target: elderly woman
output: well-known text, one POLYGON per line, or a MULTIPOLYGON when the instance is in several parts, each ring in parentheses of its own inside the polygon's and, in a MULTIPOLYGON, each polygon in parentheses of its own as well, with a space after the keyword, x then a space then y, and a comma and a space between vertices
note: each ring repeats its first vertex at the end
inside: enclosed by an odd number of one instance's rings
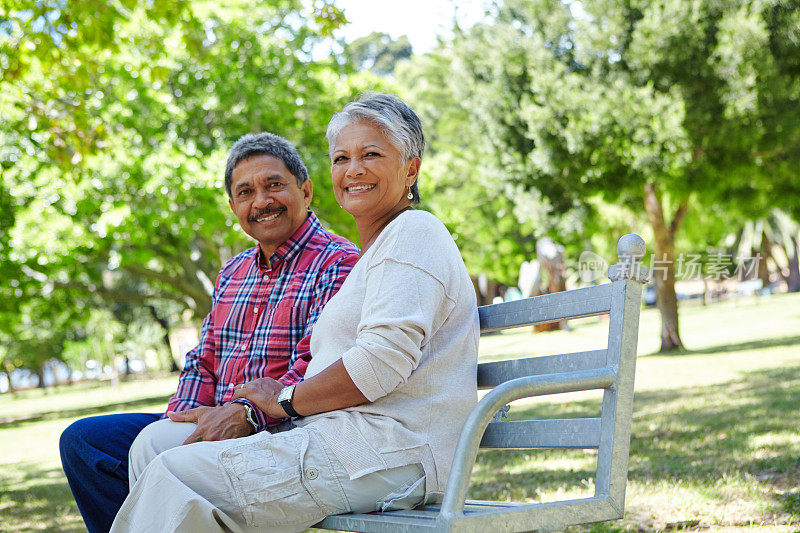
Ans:
POLYGON ((339 205, 354 217, 362 248, 359 260, 339 291, 324 308, 310 338, 312 358, 303 381, 289 388, 267 377, 241 385, 234 396, 248 399, 272 417, 295 416, 293 429, 273 434, 265 432, 238 439, 190 444, 159 454, 142 472, 115 521, 112 531, 235 530, 263 529, 301 531, 330 514, 408 508, 436 499, 444 489, 459 431, 476 399, 476 369, 478 330, 475 293, 458 250, 444 225, 434 215, 411 208, 419 199, 417 181, 425 142, 419 118, 406 104, 392 95, 372 94, 350 103, 330 120, 327 133, 332 164, 333 189, 339 205))

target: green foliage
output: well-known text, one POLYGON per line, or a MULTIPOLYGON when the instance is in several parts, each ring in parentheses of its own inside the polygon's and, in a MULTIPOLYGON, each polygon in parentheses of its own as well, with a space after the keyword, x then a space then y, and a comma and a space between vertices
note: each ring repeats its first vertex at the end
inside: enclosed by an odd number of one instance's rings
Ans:
POLYGON ((394 72, 398 62, 409 59, 412 54, 412 47, 407 37, 403 36, 394 41, 388 34, 380 32, 374 32, 366 36, 356 39, 344 46, 344 56, 348 63, 358 70, 367 70, 379 75, 388 76, 394 72))
POLYGON ((481 173, 511 185, 508 197, 516 206, 531 205, 527 192, 552 216, 573 215, 591 227, 598 194, 606 202, 641 211, 643 183, 656 183, 669 213, 688 200, 698 209, 734 209, 738 212, 767 212, 773 203, 791 204, 800 183, 794 169, 800 167, 797 137, 800 133, 800 82, 794 58, 800 54, 796 33, 798 8, 784 2, 747 2, 721 3, 710 0, 659 2, 592 2, 580 7, 566 3, 507 0, 499 4, 492 20, 463 33, 414 66, 420 73, 408 84, 422 103, 432 97, 419 88, 425 79, 440 97, 428 118, 443 139, 439 146, 461 158, 466 142, 481 155, 481 173), (460 114, 441 110, 440 103, 461 109, 460 114))
POLYGON ((93 309, 88 312, 81 324, 73 324, 73 338, 65 342, 59 358, 68 363, 73 368, 84 369, 88 360, 98 361, 102 366, 109 365, 113 366, 118 363, 117 356, 128 358, 135 357, 150 364, 150 369, 170 369, 164 366, 171 354, 166 354, 166 347, 162 341, 165 331, 142 311, 141 307, 131 309, 128 313, 112 312, 105 309, 93 309))
MULTIPOLYGON (((77 3, 18 1, 4 3, 0 15, 0 168, 3 174, 0 189, 0 312, 16 313, 31 299, 46 306, 50 292, 63 299, 62 309, 74 307, 115 309, 120 305, 146 305, 164 308, 155 314, 162 321, 186 308, 198 319, 207 314, 216 273, 226 260, 251 244, 230 215, 222 182, 227 149, 241 134, 270 130, 296 143, 316 188, 312 207, 327 226, 353 239, 356 233, 351 218, 336 205, 330 186, 327 147, 323 133, 330 116, 358 91, 379 86, 380 80, 367 74, 354 75, 332 58, 314 59, 311 48, 345 20, 342 12, 328 1, 275 0, 254 5, 248 2, 93 1, 77 3)), ((12 335, 11 321, 1 321, 0 331, 12 335)))
MULTIPOLYGON (((419 183, 423 207, 430 210, 442 219, 453 235, 471 274, 486 273, 499 282, 515 285, 520 264, 530 259, 535 249, 535 238, 550 229, 555 220, 547 216, 548 208, 534 190, 527 195, 528 203, 515 205, 513 198, 519 191, 506 179, 488 154, 491 148, 485 136, 476 128, 467 106, 461 104, 462 96, 458 91, 459 84, 451 81, 454 69, 452 54, 443 49, 440 53, 414 58, 412 62, 397 69, 394 77, 404 88, 403 93, 423 120, 428 145, 419 183)), ((566 223, 562 229, 569 233, 566 223)))
POLYGON ((149 302, 167 299, 189 308, 200 318, 208 311, 214 278, 223 261, 250 245, 229 214, 222 183, 226 150, 241 134, 268 129, 295 142, 307 163, 316 188, 314 207, 327 224, 352 237, 349 218, 336 209, 328 178, 327 148, 322 133, 333 111, 365 81, 357 76, 333 88, 338 76, 345 73, 334 61, 311 59, 311 46, 345 19, 329 2, 315 2, 310 11, 297 1, 261 3, 230 2, 223 7, 211 2, 48 3, 20 2, 7 4, 0 16, 5 21, 0 39, 0 62, 4 69, 0 100, 4 120, 0 129, 0 154, 4 183, 13 199, 13 207, 0 223, 0 252, 11 246, 10 264, 26 271, 6 279, 19 283, 45 279, 55 287, 102 295, 113 301, 149 302), (10 223, 5 217, 14 210, 17 217, 10 223))
POLYGON ((7 372, 17 368, 27 368, 38 372, 42 371, 46 361, 53 359, 62 359, 62 354, 65 343, 75 335, 74 325, 82 320, 81 310, 74 306, 64 294, 50 293, 43 297, 27 300, 19 306, 15 313, 6 313, 2 315, 3 325, 0 329, 0 369, 7 372))
MULTIPOLYGON (((495 3, 489 20, 455 34, 455 38, 398 75, 426 114, 428 130, 437 132, 431 142, 433 165, 441 168, 432 181, 448 190, 444 218, 454 233, 470 236, 461 249, 471 264, 479 265, 499 281, 514 283, 516 275, 503 258, 531 258, 533 240, 545 234, 567 244, 567 259, 590 241, 596 250, 611 250, 618 235, 632 231, 650 237, 651 251, 668 262, 675 258, 675 246, 700 250, 728 233, 734 221, 764 215, 777 204, 795 212, 800 185, 796 169, 800 167, 800 81, 794 57, 800 55, 797 27, 800 5, 776 0, 725 2, 703 0, 563 2, 554 0, 507 0, 495 3), (678 230, 690 222, 696 225, 678 236, 678 230), (475 232, 473 225, 492 229, 475 232)), ((657 285, 659 306, 664 315, 663 348, 681 347, 674 282, 669 267, 657 285)))
MULTIPOLYGON (((520 263, 533 257, 536 239, 549 235, 567 246, 568 259, 587 247, 612 252, 618 234, 633 230, 655 238, 642 209, 644 185, 654 185, 669 226, 671 213, 684 230, 674 238, 679 249, 699 249, 718 241, 744 218, 758 218, 777 206, 799 218, 800 46, 797 36, 800 6, 796 0, 577 2, 507 0, 494 4, 489 21, 461 32, 429 55, 411 58, 409 42, 375 33, 348 45, 342 58, 318 58, 313 48, 347 19, 330 1, 213 2, 12 0, 0 6, 0 318, 56 297, 58 308, 110 308, 108 303, 156 306, 160 321, 186 308, 199 318, 208 310, 214 278, 222 262, 250 244, 229 214, 221 179, 227 148, 244 133, 268 129, 295 142, 308 166, 316 189, 312 205, 326 226, 350 238, 357 236, 351 218, 336 206, 330 186, 325 127, 332 113, 361 90, 396 88, 422 115, 429 142, 420 184, 424 205, 441 217, 454 235, 471 270, 513 285, 520 263)), ((0 330, 11 334, 13 320, 0 320, 0 330)))

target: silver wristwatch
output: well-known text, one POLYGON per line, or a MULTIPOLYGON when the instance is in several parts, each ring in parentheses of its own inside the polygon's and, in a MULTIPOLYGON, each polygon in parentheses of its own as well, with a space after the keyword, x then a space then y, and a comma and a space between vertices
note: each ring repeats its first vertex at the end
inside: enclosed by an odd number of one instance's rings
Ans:
POLYGON ((301 415, 293 408, 292 404, 292 400, 296 384, 284 388, 280 391, 277 400, 288 416, 293 417, 301 417, 301 415))
POLYGON ((254 433, 258 432, 258 424, 255 419, 254 415, 254 411, 252 407, 248 404, 243 402, 237 402, 245 408, 247 421, 251 424, 254 433))

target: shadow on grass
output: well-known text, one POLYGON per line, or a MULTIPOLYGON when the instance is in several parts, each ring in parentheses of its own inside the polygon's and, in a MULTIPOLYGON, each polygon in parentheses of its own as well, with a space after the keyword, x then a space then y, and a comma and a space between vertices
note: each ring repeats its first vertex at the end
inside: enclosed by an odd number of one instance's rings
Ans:
POLYGON ((734 344, 726 344, 698 349, 688 349, 663 352, 655 352, 641 357, 656 356, 663 356, 668 357, 673 356, 706 355, 762 349, 783 346, 800 345, 800 335, 796 335, 750 341, 734 344))
POLYGON ((797 455, 797 444, 782 436, 787 432, 796 433, 800 423, 800 365, 752 372, 745 378, 730 383, 694 388, 641 393, 636 393, 632 446, 631 474, 697 480, 715 479, 724 474, 745 472, 764 480, 780 478, 772 474, 797 475, 800 459, 797 455))
MULTIPOLYGON (((628 479, 638 481, 642 486, 672 481, 702 488, 706 496, 724 506, 731 486, 719 481, 729 478, 733 484, 757 484, 768 494, 769 512, 774 513, 779 523, 800 521, 800 443, 798 437, 800 422, 800 363, 792 366, 754 371, 741 379, 724 384, 636 393, 628 479)), ((594 478, 595 455, 590 452, 553 450, 511 450, 505 451, 483 451, 479 454, 470 497, 482 499, 538 500, 540 494, 571 493, 587 490, 587 481, 594 478)), ((601 403, 597 401, 573 402, 566 406, 558 403, 540 404, 511 413, 513 418, 560 418, 578 416, 597 416, 601 403)))
POLYGON ((132 400, 125 402, 118 402, 110 403, 94 406, 71 409, 56 410, 26 415, 18 417, 10 417, 0 418, 0 430, 18 427, 24 424, 46 420, 81 417, 97 415, 134 407, 142 405, 147 405, 159 402, 163 402, 165 407, 171 395, 160 395, 157 396, 132 400))
POLYGON ((0 473, 0 531, 28 531, 37 530, 71 532, 85 532, 86 530, 63 473, 60 468, 42 468, 32 461, 4 467, 0 473))

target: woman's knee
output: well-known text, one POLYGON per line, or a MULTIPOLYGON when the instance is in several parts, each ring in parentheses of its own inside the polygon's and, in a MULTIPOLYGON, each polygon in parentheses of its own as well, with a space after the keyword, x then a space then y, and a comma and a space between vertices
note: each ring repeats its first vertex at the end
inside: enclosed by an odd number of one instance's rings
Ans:
POLYGON ((162 452, 181 445, 189 435, 193 432, 197 425, 186 423, 178 423, 167 419, 163 419, 149 425, 142 430, 137 436, 131 446, 131 450, 148 454, 153 453, 157 455, 162 452))
POLYGON ((129 452, 129 470, 133 480, 140 475, 144 468, 160 454, 166 451, 182 445, 185 440, 194 430, 195 424, 178 423, 165 419, 148 425, 141 431, 131 445, 129 452))

